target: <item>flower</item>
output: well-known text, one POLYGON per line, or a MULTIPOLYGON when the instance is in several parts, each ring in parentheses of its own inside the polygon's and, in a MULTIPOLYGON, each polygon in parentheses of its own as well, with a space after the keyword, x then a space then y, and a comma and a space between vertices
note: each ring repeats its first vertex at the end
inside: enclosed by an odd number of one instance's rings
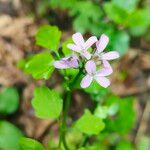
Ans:
POLYGON ((91 54, 87 51, 89 47, 90 48, 97 40, 96 36, 93 36, 91 37, 85 42, 82 35, 80 35, 82 34, 78 32, 74 34, 73 34, 72 38, 75 44, 68 44, 67 47, 73 51, 80 53, 81 56, 86 58, 88 61, 91 57, 91 54))
POLYGON ((99 57, 101 61, 105 61, 112 60, 118 58, 119 58, 119 53, 117 51, 113 51, 105 53, 103 52, 107 45, 109 41, 108 35, 107 37, 105 34, 102 34, 99 40, 99 41, 96 42, 96 51, 94 55, 99 57))
POLYGON ((110 83, 109 79, 108 79, 104 76, 107 76, 111 74, 113 72, 108 69, 106 69, 104 68, 98 71, 96 71, 96 65, 94 61, 92 60, 91 60, 89 61, 85 64, 85 69, 87 72, 86 76, 84 77, 83 78, 80 85, 81 85, 82 88, 87 88, 89 85, 90 87, 90 85, 94 79, 102 86, 106 88, 107 87, 111 84, 110 83))
POLYGON ((55 68, 61 69, 72 68, 78 68, 79 64, 78 63, 78 57, 76 55, 72 55, 72 56, 62 58, 60 61, 55 61, 54 64, 55 68))

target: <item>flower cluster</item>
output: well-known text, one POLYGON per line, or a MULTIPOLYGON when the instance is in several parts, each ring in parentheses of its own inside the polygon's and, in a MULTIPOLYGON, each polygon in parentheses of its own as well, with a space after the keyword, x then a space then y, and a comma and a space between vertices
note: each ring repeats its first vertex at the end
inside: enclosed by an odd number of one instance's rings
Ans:
POLYGON ((102 86, 106 88, 107 87, 110 85, 110 82, 108 78, 105 78, 113 72, 111 65, 109 64, 109 60, 111 60, 115 59, 119 57, 119 53, 116 51, 112 51, 105 53, 103 52, 107 45, 109 41, 109 38, 104 34, 102 34, 99 40, 94 36, 91 37, 85 42, 81 33, 74 33, 72 37, 74 44, 68 44, 67 47, 73 51, 72 55, 61 59, 62 60, 56 61, 54 62, 54 66, 59 69, 74 68, 78 68, 79 66, 79 61, 86 62, 84 67, 87 73, 83 78, 81 82, 81 87, 83 88, 87 88, 91 84, 93 80, 95 80, 102 86), (90 54, 89 50, 95 43, 96 47, 90 54))

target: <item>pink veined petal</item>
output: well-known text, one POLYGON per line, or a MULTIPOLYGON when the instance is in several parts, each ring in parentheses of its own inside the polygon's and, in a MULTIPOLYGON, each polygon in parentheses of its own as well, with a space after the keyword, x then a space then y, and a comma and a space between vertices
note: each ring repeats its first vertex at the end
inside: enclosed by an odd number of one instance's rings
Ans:
POLYGON ((81 33, 77 32, 78 33, 73 34, 72 38, 75 44, 81 47, 81 49, 84 45, 84 41, 83 37, 81 33))
POLYGON ((96 78, 95 76, 95 79, 102 87, 107 88, 110 84, 109 78, 108 80, 106 77, 101 77, 97 76, 96 78))
POLYGON ((84 46, 86 50, 89 48, 97 41, 97 37, 95 36, 90 37, 85 43, 84 46))
POLYGON ((54 67, 59 69, 63 69, 70 68, 65 62, 64 60, 59 60, 61 61, 55 61, 54 63, 54 67))
POLYGON ((82 88, 88 88, 86 87, 90 86, 91 83, 93 79, 93 77, 89 75, 86 75, 82 80, 80 84, 82 88))
POLYGON ((108 75, 112 73, 113 71, 113 70, 110 64, 107 60, 103 60, 102 62, 104 67, 103 69, 107 69, 108 73, 108 75))
POLYGON ((85 64, 85 68, 88 74, 91 74, 89 75, 95 74, 96 70, 96 65, 94 61, 91 60, 89 61, 85 64))
POLYGON ((91 57, 91 54, 87 51, 83 51, 85 52, 81 52, 81 55, 87 59, 88 61, 91 57))
POLYGON ((72 59, 71 59, 69 63, 68 61, 68 65, 73 68, 78 68, 79 64, 78 61, 78 57, 76 56, 72 56, 72 59))
POLYGON ((101 53, 106 47, 109 41, 108 35, 107 37, 105 34, 102 34, 99 40, 96 44, 98 54, 99 53, 101 53))
POLYGON ((116 51, 112 51, 110 52, 105 53, 102 55, 102 59, 105 60, 111 60, 119 58, 119 53, 116 51))
POLYGON ((72 50, 76 52, 80 52, 81 50, 82 49, 78 46, 74 44, 68 44, 67 47, 72 50))
POLYGON ((98 71, 97 71, 95 76, 97 76, 102 77, 107 76, 111 74, 112 74, 112 70, 105 68, 102 69, 98 71))

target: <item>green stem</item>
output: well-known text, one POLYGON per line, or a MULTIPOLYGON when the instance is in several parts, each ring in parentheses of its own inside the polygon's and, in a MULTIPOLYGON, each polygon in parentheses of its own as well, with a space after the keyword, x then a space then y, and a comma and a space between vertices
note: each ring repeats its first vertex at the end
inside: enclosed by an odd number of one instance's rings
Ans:
POLYGON ((71 101, 72 90, 73 90, 75 84, 79 78, 83 71, 83 67, 82 69, 81 67, 78 73, 71 83, 69 85, 69 89, 71 90, 68 90, 65 96, 65 100, 64 98, 65 104, 64 102, 63 117, 62 122, 60 126, 60 136, 58 148, 60 149, 61 148, 61 144, 62 142, 66 150, 70 150, 69 149, 67 145, 66 139, 67 123, 67 118, 68 114, 71 101))

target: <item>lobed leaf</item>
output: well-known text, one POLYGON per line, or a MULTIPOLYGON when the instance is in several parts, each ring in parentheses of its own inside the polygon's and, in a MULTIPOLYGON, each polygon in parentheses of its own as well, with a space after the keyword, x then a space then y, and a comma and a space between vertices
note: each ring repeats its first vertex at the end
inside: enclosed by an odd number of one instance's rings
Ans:
POLYGON ((77 119, 77 122, 75 124, 75 128, 76 128, 82 132, 86 134, 91 135, 95 134, 95 135, 99 134, 99 132, 103 130, 105 126, 105 125, 101 119, 96 116, 92 115, 90 111, 88 110, 87 109, 78 121, 77 119))
POLYGON ((8 87, 1 91, 0 96, 0 113, 5 114, 11 114, 16 111, 19 105, 19 97, 18 93, 16 89, 12 87, 8 87))
POLYGON ((22 137, 24 138, 21 138, 19 143, 21 148, 21 150, 45 150, 45 149, 42 144, 35 140, 34 139, 26 138, 22 137))
POLYGON ((49 78, 54 70, 53 62, 54 60, 52 56, 52 55, 47 52, 43 52, 43 53, 38 54, 34 56, 26 63, 25 67, 25 71, 33 76, 33 78, 38 79, 43 79, 41 78, 47 79, 49 78))
POLYGON ((41 27, 40 27, 37 33, 35 39, 36 37, 36 44, 45 48, 49 49, 53 51, 56 51, 58 49, 61 36, 61 31, 57 28, 59 27, 53 26, 45 25, 41 27))
POLYGON ((0 149, 3 150, 20 150, 19 141, 22 136, 23 136, 20 130, 17 128, 12 124, 6 121, 0 121, 0 149))
POLYGON ((54 90, 50 90, 50 89, 44 86, 40 87, 35 88, 34 93, 34 98, 32 100, 32 105, 35 111, 36 116, 43 119, 50 119, 50 118, 54 119, 58 118, 62 110, 63 101, 60 96, 59 93, 54 90))

